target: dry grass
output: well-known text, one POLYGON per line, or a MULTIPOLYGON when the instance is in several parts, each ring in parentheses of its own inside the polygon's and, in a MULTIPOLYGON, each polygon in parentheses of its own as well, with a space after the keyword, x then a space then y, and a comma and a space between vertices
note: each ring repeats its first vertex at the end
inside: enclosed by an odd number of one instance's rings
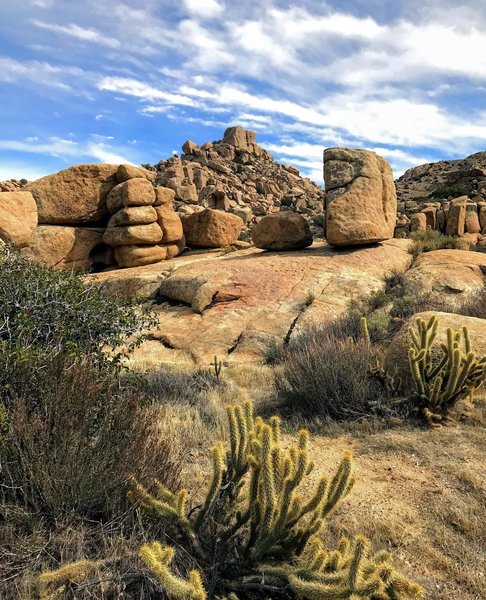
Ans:
MULTIPOLYGON (((486 598, 486 521, 484 517, 486 498, 484 451, 486 443, 486 394, 473 406, 462 405, 456 426, 431 431, 396 422, 369 420, 356 423, 320 423, 314 420, 311 447, 316 466, 308 484, 309 492, 319 476, 332 472, 344 450, 351 447, 355 456, 356 484, 352 492, 330 521, 329 541, 343 534, 354 535, 361 532, 370 537, 377 548, 385 547, 393 553, 396 566, 426 587, 428 600, 481 600, 486 598)), ((0 528, 0 600, 18 598, 24 600, 37 597, 36 576, 43 569, 51 569, 71 560, 125 557, 117 562, 117 572, 105 571, 104 576, 112 579, 120 591, 116 592, 94 585, 69 597, 77 600, 118 598, 125 600, 154 600, 160 597, 150 586, 150 578, 140 578, 143 569, 134 553, 142 541, 158 537, 154 524, 129 521, 91 527, 85 523, 65 525, 61 524, 54 530, 22 524, 23 515, 11 511, 0 528), (128 572, 141 580, 131 589, 123 590, 128 572), (2 590, 2 579, 9 579, 8 593, 2 590)), ((170 402, 159 403, 155 408, 161 435, 187 448, 181 482, 189 489, 191 504, 197 504, 205 493, 210 465, 208 450, 225 429, 224 403, 254 397, 259 409, 267 412, 275 397, 274 369, 267 367, 232 367, 223 370, 224 386, 204 391, 197 404, 170 402), (210 427, 204 413, 215 416, 210 427), (206 405, 201 413, 201 397, 206 405)), ((287 428, 286 440, 290 443, 302 422, 293 421, 287 428)))

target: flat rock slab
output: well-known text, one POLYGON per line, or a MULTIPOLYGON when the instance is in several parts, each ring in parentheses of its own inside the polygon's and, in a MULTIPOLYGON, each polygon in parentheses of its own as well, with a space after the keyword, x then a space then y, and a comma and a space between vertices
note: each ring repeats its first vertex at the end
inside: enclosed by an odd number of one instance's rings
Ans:
POLYGON ((134 359, 152 363, 163 362, 181 362, 184 358, 197 364, 208 365, 216 355, 226 363, 261 362, 272 340, 283 342, 311 324, 323 323, 344 313, 352 300, 382 288, 384 276, 392 270, 404 271, 410 266, 409 241, 394 239, 373 246, 342 250, 333 249, 323 242, 317 242, 311 248, 295 252, 270 252, 253 249, 236 252, 226 256, 214 255, 174 259, 178 268, 162 281, 161 290, 170 295, 167 301, 155 307, 159 322, 159 330, 152 333, 152 339, 135 352, 134 359), (311 295, 314 299, 309 306, 307 300, 311 295))

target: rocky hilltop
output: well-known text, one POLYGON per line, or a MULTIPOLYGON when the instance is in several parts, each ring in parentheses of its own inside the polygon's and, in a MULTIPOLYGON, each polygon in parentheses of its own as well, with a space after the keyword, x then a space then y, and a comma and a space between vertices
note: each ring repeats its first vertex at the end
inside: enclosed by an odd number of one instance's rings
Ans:
POLYGON ((397 208, 398 212, 395 236, 407 235, 415 230, 435 229, 448 234, 463 236, 467 233, 472 243, 482 246, 486 245, 486 170, 486 152, 478 152, 463 159, 424 164, 407 170, 395 183, 398 200, 397 208))
MULTIPOLYGON (((221 140, 206 143, 200 146, 189 140, 182 145, 183 155, 162 160, 156 165, 142 165, 148 169, 157 172, 156 184, 175 190, 175 211, 184 214, 191 214, 205 208, 214 208, 227 211, 241 217, 246 225, 254 225, 265 215, 275 213, 286 207, 302 215, 316 226, 314 233, 321 233, 324 191, 308 178, 302 177, 295 167, 280 164, 263 148, 256 143, 256 133, 237 126, 228 128, 221 140)), ((249 232, 244 230, 242 237, 249 232)))
POLYGON ((463 159, 427 163, 407 170, 404 174, 395 181, 399 202, 415 201, 419 202, 434 198, 446 198, 466 195, 472 198, 478 195, 486 200, 486 150, 471 155, 463 159))

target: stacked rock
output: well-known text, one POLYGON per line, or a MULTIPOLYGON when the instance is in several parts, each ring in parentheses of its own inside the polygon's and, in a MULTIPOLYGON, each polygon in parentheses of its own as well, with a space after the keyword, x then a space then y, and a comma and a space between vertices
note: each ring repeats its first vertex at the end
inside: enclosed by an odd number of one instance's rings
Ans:
POLYGON ((107 207, 111 216, 103 236, 103 242, 114 249, 115 262, 121 267, 131 267, 147 265, 174 257, 181 253, 185 245, 180 218, 173 212, 172 201, 175 193, 170 189, 159 187, 155 188, 146 176, 146 171, 126 165, 120 165, 116 174, 118 185, 112 188, 107 198, 107 207))

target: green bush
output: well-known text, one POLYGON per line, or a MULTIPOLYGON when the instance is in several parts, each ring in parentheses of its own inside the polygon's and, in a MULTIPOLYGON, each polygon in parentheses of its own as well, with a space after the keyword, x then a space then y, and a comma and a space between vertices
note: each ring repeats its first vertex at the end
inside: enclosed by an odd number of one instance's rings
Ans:
POLYGON ((137 336, 143 329, 155 323, 145 310, 134 310, 132 303, 120 303, 106 296, 100 285, 94 283, 86 284, 80 275, 67 270, 56 270, 29 261, 21 256, 17 251, 6 248, 0 253, 0 344, 5 344, 14 353, 20 353, 29 348, 50 348, 54 346, 97 356, 102 360, 119 361, 122 356, 120 349, 125 344, 127 352, 141 339, 137 336))
POLYGON ((417 231, 412 233, 411 236, 414 242, 409 251, 415 259, 423 252, 427 252, 442 249, 452 249, 469 250, 469 243, 465 240, 458 237, 443 234, 438 231, 428 229, 424 231, 417 231))

